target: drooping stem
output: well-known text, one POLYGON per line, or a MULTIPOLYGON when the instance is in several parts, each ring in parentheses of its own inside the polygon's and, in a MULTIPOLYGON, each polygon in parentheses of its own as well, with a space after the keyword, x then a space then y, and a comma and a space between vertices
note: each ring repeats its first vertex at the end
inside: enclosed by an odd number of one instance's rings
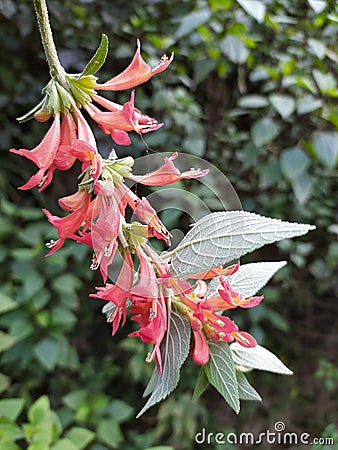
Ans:
POLYGON ((59 60, 56 48, 53 37, 53 35, 49 20, 47 7, 46 0, 33 0, 37 21, 43 46, 46 57, 49 67, 51 76, 55 79, 68 91, 69 91, 68 83, 67 83, 65 70, 63 68, 59 60))

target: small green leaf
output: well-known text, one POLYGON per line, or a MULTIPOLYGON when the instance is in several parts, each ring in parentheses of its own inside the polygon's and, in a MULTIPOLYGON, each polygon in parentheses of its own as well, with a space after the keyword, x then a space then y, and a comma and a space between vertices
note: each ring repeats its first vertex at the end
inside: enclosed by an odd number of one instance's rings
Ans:
POLYGON ((295 179, 297 177, 302 173, 309 167, 310 163, 310 159, 305 151, 298 147, 293 147, 287 149, 283 151, 280 160, 281 169, 284 176, 291 180, 295 179))
POLYGON ((10 378, 5 375, 1 373, 0 374, 0 393, 6 391, 10 384, 10 378))
POLYGON ((97 432, 97 439, 104 444, 108 445, 110 449, 111 448, 117 449, 122 447, 119 446, 123 440, 123 436, 119 425, 117 421, 112 418, 100 420, 98 425, 97 432))
POLYGON ((102 34, 102 36, 100 44, 97 50, 89 62, 80 76, 81 79, 81 77, 94 74, 101 68, 105 61, 108 53, 108 47, 109 43, 108 38, 105 34, 102 34))
POLYGON ((13 421, 17 419, 21 412, 24 406, 25 400, 21 398, 9 398, 11 399, 6 399, 0 400, 0 417, 5 417, 13 421))
POLYGON ((7 445, 8 443, 22 438, 25 436, 24 433, 21 428, 14 423, 9 419, 1 416, 0 421, 0 450, 6 450, 12 448, 8 446, 7 445), (4 443, 6 443, 5 447, 4 443))
MULTIPOLYGON (((79 447, 74 444, 71 440, 67 439, 61 439, 58 441, 52 446, 50 450, 79 450, 79 447)), ((45 447, 44 450, 46 450, 45 447)))
POLYGON ((266 9, 266 7, 263 1, 257 0, 237 0, 237 1, 244 10, 259 23, 262 23, 264 20, 266 9))
POLYGON ((247 95, 242 97, 239 99, 238 104, 241 108, 261 108, 266 106, 269 104, 265 96, 252 94, 251 95, 247 95))
POLYGON ((94 439, 95 433, 94 433, 90 430, 84 428, 78 427, 72 427, 68 433, 67 432, 66 438, 73 442, 80 450, 85 449, 88 444, 94 439))
POLYGON ((175 39, 180 39, 185 36, 189 34, 199 26, 204 24, 210 20, 211 12, 207 9, 195 11, 184 16, 180 18, 180 24, 175 34, 175 39))
POLYGON ((10 311, 18 307, 18 305, 16 302, 6 295, 2 293, 0 293, 0 314, 10 311))
POLYGON ((235 367, 230 349, 228 344, 224 342, 217 343, 209 342, 210 356, 208 363, 204 366, 206 375, 209 381, 218 391, 224 398, 229 405, 233 408, 236 413, 239 413, 240 407, 239 400, 238 385, 235 367))
POLYGON ((201 367, 196 383, 193 394, 192 399, 192 401, 196 401, 205 391, 209 385, 209 382, 204 369, 205 368, 201 367))
POLYGON ((110 415, 114 417, 119 423, 122 423, 129 419, 133 414, 134 412, 134 408, 132 407, 124 401, 122 400, 116 399, 111 402, 111 403, 109 407, 109 411, 110 415))
POLYGON ((16 341, 16 338, 0 330, 0 352, 6 351, 14 345, 16 341))
POLYGON ((42 396, 34 402, 28 411, 28 417, 31 423, 34 424, 38 424, 44 421, 49 419, 51 414, 49 398, 45 395, 43 396, 42 396))
POLYGON ((60 353, 60 344, 56 341, 49 338, 45 338, 38 343, 35 347, 34 352, 37 358, 41 363, 47 370, 52 370, 57 364, 60 353))
POLYGON ((338 160, 338 132, 322 132, 324 133, 317 134, 314 139, 313 144, 314 149, 317 157, 326 167, 330 169, 334 168, 338 160))
POLYGON ((270 117, 265 117, 255 122, 251 130, 252 139, 256 147, 260 147, 272 141, 277 137, 280 132, 280 128, 270 117))
POLYGON ((297 99, 297 114, 300 115, 306 114, 310 112, 314 111, 322 107, 323 103, 323 101, 310 95, 297 99))
POLYGON ((236 64, 244 64, 249 54, 247 47, 243 43, 237 36, 233 35, 228 35, 221 41, 220 46, 222 53, 226 55, 230 60, 232 62, 236 64))
POLYGON ((287 119, 288 118, 292 115, 295 110, 296 104, 294 98, 288 95, 278 94, 272 94, 269 98, 270 102, 283 119, 287 119))
POLYGON ((312 176, 306 171, 301 173, 297 176, 297 177, 293 179, 291 184, 292 186, 293 191, 298 202, 302 205, 304 205, 308 199, 310 197, 313 185, 314 180, 312 176))

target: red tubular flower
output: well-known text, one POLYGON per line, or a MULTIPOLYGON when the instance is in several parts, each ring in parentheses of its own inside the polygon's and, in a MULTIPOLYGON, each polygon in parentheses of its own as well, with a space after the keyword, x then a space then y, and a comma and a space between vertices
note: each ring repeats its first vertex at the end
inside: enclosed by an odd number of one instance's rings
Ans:
POLYGON ((193 334, 193 340, 191 353, 191 357, 194 363, 198 365, 203 365, 207 363, 209 359, 209 349, 207 341, 202 329, 196 329, 192 328, 193 334))
POLYGON ((52 254, 57 250, 63 246, 65 239, 69 238, 73 239, 77 239, 75 232, 80 228, 84 221, 86 217, 91 198, 89 193, 86 198, 82 204, 74 211, 66 217, 60 217, 52 215, 48 210, 44 209, 43 210, 47 217, 49 222, 56 227, 58 232, 59 238, 56 242, 53 241, 47 245, 51 250, 48 254, 48 256, 52 254))
POLYGON ((178 181, 184 179, 198 178, 207 174, 210 171, 207 169, 202 170, 198 169, 191 169, 188 171, 182 173, 177 169, 172 161, 178 157, 178 153, 176 152, 168 158, 164 158, 164 165, 155 171, 148 174, 142 176, 132 175, 129 178, 135 181, 148 186, 160 186, 170 184, 178 181))
MULTIPOLYGON (((115 133, 116 130, 123 131, 135 131, 138 133, 147 133, 158 129, 163 126, 163 123, 159 123, 154 119, 146 115, 144 115, 134 107, 135 91, 132 91, 130 100, 123 105, 120 109, 115 108, 110 112, 102 112, 92 105, 88 105, 86 108, 91 116, 107 134, 115 133)), ((109 105, 108 100, 104 104, 109 105)), ((118 105, 114 104, 112 105, 116 106, 118 105)), ((95 97, 97 100, 98 96, 95 97)))
POLYGON ((155 272, 151 262, 145 253, 139 248, 135 251, 140 261, 139 280, 138 284, 131 289, 130 295, 133 305, 129 310, 133 315, 132 320, 138 322, 141 328, 128 336, 134 337, 140 337, 142 341, 155 345, 154 350, 148 354, 146 361, 149 362, 156 356, 157 367, 162 371, 162 364, 160 350, 160 346, 167 328, 167 311, 165 299, 161 290, 158 285, 155 272))
POLYGON ((245 298, 237 292, 233 290, 228 280, 221 279, 222 288, 218 290, 219 295, 221 299, 215 296, 213 300, 209 298, 209 301, 214 307, 224 309, 222 310, 228 309, 237 308, 235 307, 248 308, 253 307, 259 304, 263 300, 264 296, 253 296, 245 298))
POLYGON ((96 270, 100 264, 100 270, 104 281, 106 281, 108 272, 108 267, 111 263, 115 255, 118 245, 117 238, 121 221, 121 217, 116 200, 113 195, 109 196, 98 194, 95 200, 95 204, 93 209, 91 221, 91 233, 92 245, 94 252, 93 263, 92 261, 91 269, 96 270))
POLYGON ((236 265, 234 265, 224 268, 220 265, 203 272, 196 273, 189 275, 186 276, 186 278, 196 279, 201 280, 209 279, 221 276, 230 276, 235 273, 239 269, 240 263, 239 261, 236 265))
POLYGON ((39 168, 38 172, 30 178, 30 180, 18 189, 26 190, 36 186, 40 186, 40 192, 51 180, 51 176, 47 183, 45 183, 46 177, 46 173, 52 165, 60 145, 60 116, 58 112, 55 116, 53 123, 39 145, 32 150, 22 149, 17 150, 12 148, 10 152, 24 156, 34 162, 39 168))
POLYGON ((115 334, 120 324, 121 318, 123 318, 122 325, 123 326, 126 320, 126 301, 129 295, 129 292, 132 286, 134 278, 134 271, 132 258, 130 253, 126 252, 124 256, 124 263, 115 284, 108 283, 103 287, 97 287, 98 292, 95 294, 90 294, 90 297, 97 298, 113 302, 116 306, 116 308, 112 314, 107 320, 112 323, 112 334, 115 334))
POLYGON ((165 54, 161 59, 156 67, 152 69, 142 58, 140 52, 140 41, 137 39, 137 49, 133 58, 133 59, 129 65, 123 72, 104 83, 95 85, 95 89, 100 90, 108 90, 117 91, 132 88, 149 80, 152 76, 165 70, 171 62, 173 58, 173 53, 169 59, 165 54))

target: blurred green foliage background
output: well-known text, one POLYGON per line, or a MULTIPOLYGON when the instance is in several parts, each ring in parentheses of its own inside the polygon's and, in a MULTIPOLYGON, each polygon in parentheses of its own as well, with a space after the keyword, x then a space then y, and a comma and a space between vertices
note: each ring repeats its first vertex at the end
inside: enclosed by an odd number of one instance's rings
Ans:
MULTIPOLYGON (((9 148, 33 148, 41 139, 48 125, 31 121, 20 125, 14 120, 40 101, 40 90, 50 80, 34 18, 32 1, 0 1, 0 145, 0 367, 0 450, 35 450, 122 449, 126 450, 211 448, 194 444, 194 435, 204 427, 209 432, 249 432, 274 431, 274 422, 282 420, 288 431, 335 438, 338 446, 337 416, 338 276, 337 162, 338 158, 337 56, 338 6, 336 1, 244 0, 157 1, 83 0, 47 1, 62 63, 68 72, 80 73, 99 43, 102 32, 110 37, 109 59, 99 74, 103 82, 126 67, 135 51, 136 38, 141 38, 143 57, 154 66, 163 53, 174 51, 176 57, 168 70, 137 89, 136 104, 141 110, 165 123, 165 127, 144 139, 154 151, 183 151, 208 160, 225 173, 237 191, 244 209, 268 216, 317 225, 317 230, 306 237, 270 246, 249 256, 250 261, 287 259, 289 263, 264 290, 265 302, 235 319, 242 327, 249 330, 262 344, 273 351, 295 372, 291 378, 265 373, 250 373, 250 380, 264 399, 262 403, 243 402, 239 417, 210 389, 196 402, 190 401, 198 370, 188 361, 184 366, 179 387, 169 398, 136 421, 135 417, 143 402, 142 393, 152 369, 144 361, 147 348, 136 340, 125 338, 132 327, 128 325, 113 338, 100 310, 103 305, 87 296, 101 280, 89 270, 91 254, 70 241, 56 254, 46 260, 44 243, 56 235, 40 210, 43 206, 57 213, 55 200, 75 190, 77 172, 56 174, 54 184, 41 194, 16 190, 33 174, 33 165, 8 152, 9 148)), ((144 155, 145 144, 136 136, 133 140, 133 155, 144 155)), ((105 153, 112 147, 107 136, 97 133, 97 139, 105 153)), ((111 97, 120 104, 127 100, 127 92, 111 97)), ((228 444, 213 448, 243 448, 228 444)), ((130 148, 120 149, 119 155, 129 154, 130 148)), ((317 445, 312 448, 333 448, 317 445)))

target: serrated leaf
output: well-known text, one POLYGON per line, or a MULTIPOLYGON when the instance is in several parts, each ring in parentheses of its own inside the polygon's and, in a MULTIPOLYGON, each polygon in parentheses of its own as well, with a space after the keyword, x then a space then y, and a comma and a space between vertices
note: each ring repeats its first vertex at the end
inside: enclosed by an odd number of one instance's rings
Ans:
POLYGON ((137 418, 139 417, 152 406, 167 397, 177 386, 180 376, 180 368, 188 355, 190 346, 190 324, 187 317, 173 311, 171 313, 166 334, 161 345, 162 365, 163 365, 162 374, 157 371, 152 375, 151 380, 152 386, 151 391, 151 395, 142 410, 138 413, 137 418))
MULTIPOLYGON (((232 275, 226 278, 234 290, 245 297, 249 297, 254 295, 264 287, 270 279, 278 270, 286 265, 286 261, 280 261, 276 262, 262 262, 245 264, 239 267, 238 271, 232 275)), ((221 286, 218 277, 210 281, 208 292, 208 296, 216 295, 218 290, 221 286)))
POLYGON ((242 256, 265 245, 284 239, 302 235, 316 227, 309 225, 285 222, 278 219, 267 218, 254 213, 242 211, 213 212, 199 220, 183 239, 175 250, 166 254, 166 257, 171 257, 171 273, 175 276, 182 276, 200 272, 222 264, 222 265, 236 261, 242 256))
POLYGON ((105 34, 102 34, 102 36, 100 44, 97 50, 89 62, 80 76, 81 79, 81 77, 94 74, 101 68, 105 61, 108 53, 108 47, 109 43, 108 38, 105 34))
POLYGON ((296 103, 293 97, 287 95, 279 94, 272 94, 269 98, 270 102, 283 119, 287 119, 288 118, 292 115, 295 110, 296 106, 296 103))
POLYGON ((239 371, 236 371, 236 373, 238 385, 239 396, 240 400, 247 400, 262 401, 262 399, 258 393, 252 386, 247 379, 243 372, 239 371))
POLYGON ((237 0, 237 1, 242 8, 252 17, 259 23, 262 23, 264 19, 266 10, 266 7, 263 1, 253 0, 237 0))
POLYGON ((233 408, 236 413, 239 413, 240 408, 238 388, 238 382, 237 382, 235 366, 229 346, 226 342, 215 343, 213 342, 209 342, 210 357, 208 362, 204 365, 206 375, 209 381, 223 397, 229 405, 233 408))
POLYGON ((199 373, 194 390, 192 397, 192 401, 196 401, 205 391, 209 385, 209 382, 207 377, 205 373, 204 367, 202 366, 199 372, 199 373))
POLYGON ((294 373, 289 369, 280 361, 278 357, 271 352, 265 348, 259 345, 255 347, 251 348, 246 348, 235 342, 230 345, 230 348, 234 362, 240 366, 281 374, 290 375, 294 373))

